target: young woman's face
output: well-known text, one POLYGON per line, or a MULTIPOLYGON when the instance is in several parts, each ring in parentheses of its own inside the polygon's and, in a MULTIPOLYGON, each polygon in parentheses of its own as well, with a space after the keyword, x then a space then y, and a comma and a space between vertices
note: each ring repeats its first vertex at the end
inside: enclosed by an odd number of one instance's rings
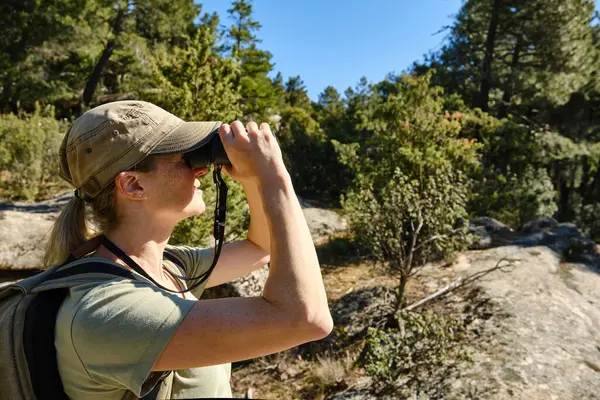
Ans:
POLYGON ((207 173, 209 168, 191 169, 182 158, 183 154, 155 157, 154 167, 141 182, 146 195, 146 207, 155 215, 178 221, 188 217, 200 214, 205 210, 206 206, 203 200, 198 178, 207 173))

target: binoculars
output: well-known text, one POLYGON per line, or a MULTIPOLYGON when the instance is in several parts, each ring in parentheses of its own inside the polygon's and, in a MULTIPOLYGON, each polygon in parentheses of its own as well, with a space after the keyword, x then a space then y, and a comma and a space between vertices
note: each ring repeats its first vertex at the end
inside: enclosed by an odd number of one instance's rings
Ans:
POLYGON ((183 158, 188 166, 193 169, 207 167, 214 164, 219 165, 232 165, 225 151, 222 143, 218 134, 215 133, 209 142, 197 149, 191 151, 184 154, 183 158))

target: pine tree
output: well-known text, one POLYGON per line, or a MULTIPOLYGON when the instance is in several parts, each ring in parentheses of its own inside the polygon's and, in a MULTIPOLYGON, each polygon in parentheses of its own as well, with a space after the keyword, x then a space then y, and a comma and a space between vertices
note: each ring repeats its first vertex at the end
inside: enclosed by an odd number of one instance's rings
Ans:
POLYGON ((594 7, 593 2, 589 0, 467 0, 463 5, 451 30, 448 43, 440 53, 430 56, 425 65, 415 65, 415 72, 419 73, 429 65, 439 71, 433 82, 444 86, 450 92, 459 92, 468 103, 485 111, 491 110, 503 117, 509 113, 512 106, 520 104, 530 105, 543 103, 564 104, 571 93, 581 89, 588 81, 593 68, 593 33, 590 24, 594 7))
POLYGON ((275 90, 268 75, 273 69, 272 56, 270 52, 259 49, 256 45, 262 41, 255 34, 261 27, 260 23, 254 20, 252 16, 253 9, 251 1, 240 0, 232 2, 232 6, 228 11, 229 17, 233 22, 225 34, 228 44, 222 50, 230 52, 230 56, 241 65, 240 73, 236 80, 236 86, 239 90, 241 98, 240 102, 243 115, 247 118, 261 122, 267 120, 274 113, 276 106, 276 97, 275 90))

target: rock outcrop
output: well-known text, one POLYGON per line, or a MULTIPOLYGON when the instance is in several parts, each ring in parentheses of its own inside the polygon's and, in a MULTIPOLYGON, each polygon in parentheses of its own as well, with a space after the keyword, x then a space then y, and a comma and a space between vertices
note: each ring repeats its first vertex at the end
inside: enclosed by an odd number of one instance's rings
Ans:
MULTIPOLYGON (((72 196, 71 192, 47 201, 36 203, 0 203, 0 269, 23 270, 40 268, 43 255, 44 244, 54 221, 62 208, 72 196)), ((319 241, 331 234, 346 228, 346 222, 339 214, 333 211, 318 208, 308 201, 300 199, 304 214, 314 240, 319 241)), ((262 288, 268 275, 268 267, 264 267, 243 278, 207 290, 204 297, 209 298, 240 296, 256 296, 262 294, 262 288)))

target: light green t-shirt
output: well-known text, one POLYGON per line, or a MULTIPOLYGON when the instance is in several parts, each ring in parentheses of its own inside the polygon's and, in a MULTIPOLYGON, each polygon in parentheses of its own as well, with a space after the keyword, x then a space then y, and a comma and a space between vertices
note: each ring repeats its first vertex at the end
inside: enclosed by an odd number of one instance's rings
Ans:
MULTIPOLYGON (((161 373, 151 372, 152 368, 166 345, 187 313, 194 305, 204 289, 204 285, 187 294, 185 299, 159 289, 148 281, 135 281, 117 277, 107 280, 82 279, 81 283, 74 286, 61 306, 58 315, 55 341, 59 370, 66 393, 72 399, 106 400, 111 399, 133 399, 146 395, 154 386, 161 373)), ((213 366, 175 371, 163 385, 172 385, 167 398, 231 397, 230 378, 231 364, 213 366)), ((213 249, 200 249, 184 246, 168 246, 167 250, 181 261, 188 276, 196 276, 209 269, 213 256, 213 249)), ((102 258, 87 258, 75 262, 98 261, 118 265, 102 258)), ((180 271, 173 263, 165 259, 165 266, 172 271, 180 271)))

